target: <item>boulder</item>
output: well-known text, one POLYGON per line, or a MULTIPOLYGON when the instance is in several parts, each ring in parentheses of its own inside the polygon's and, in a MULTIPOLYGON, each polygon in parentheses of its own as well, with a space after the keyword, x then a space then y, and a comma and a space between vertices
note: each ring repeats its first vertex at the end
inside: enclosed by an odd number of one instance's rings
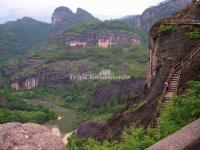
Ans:
POLYGON ((51 130, 44 126, 32 123, 20 124, 22 123, 8 123, 4 124, 0 124, 0 150, 40 150, 38 149, 45 150, 65 150, 65 145, 60 137, 57 136, 52 133, 51 130))
POLYGON ((142 91, 144 87, 145 81, 145 79, 143 78, 136 78, 138 79, 133 79, 125 80, 114 82, 103 87, 96 91, 92 98, 89 102, 89 107, 92 108, 98 108, 104 105, 113 97, 119 97, 117 98, 121 101, 127 100, 127 97, 130 96, 135 96, 139 95, 142 91))
POLYGON ((97 120, 89 120, 91 121, 86 121, 81 123, 77 131, 77 136, 80 138, 88 138, 93 136, 105 125, 105 121, 97 120))

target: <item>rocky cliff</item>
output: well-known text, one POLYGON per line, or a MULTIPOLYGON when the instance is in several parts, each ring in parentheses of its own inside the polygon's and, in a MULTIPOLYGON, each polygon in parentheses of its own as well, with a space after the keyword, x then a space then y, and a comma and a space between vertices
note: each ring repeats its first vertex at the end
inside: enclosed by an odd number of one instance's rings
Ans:
POLYGON ((147 30, 149 30, 153 24, 159 20, 160 19, 164 17, 169 16, 179 11, 191 2, 193 0, 167 0, 161 3, 157 6, 151 7, 145 10, 142 14, 143 15, 132 16, 128 18, 124 19, 124 21, 128 23, 131 26, 136 28, 141 27, 147 30))
POLYGON ((134 45, 137 45, 141 43, 141 41, 138 35, 132 32, 130 28, 125 24, 121 22, 117 21, 106 21, 106 22, 88 25, 87 26, 83 25, 77 26, 69 29, 62 33, 57 35, 58 36, 54 39, 63 45, 68 48, 80 48, 93 45, 92 46, 96 45, 100 47, 105 48, 115 45, 120 44, 125 44, 130 43, 134 45))
POLYGON ((97 108, 105 105, 111 98, 116 97, 117 97, 118 101, 122 102, 126 101, 128 96, 131 97, 136 97, 140 94, 143 89, 145 80, 143 79, 145 78, 139 78, 137 79, 125 80, 117 82, 115 82, 105 86, 100 89, 96 91, 89 103, 89 106, 93 108, 97 107, 97 108))
POLYGON ((52 25, 55 26, 63 27, 67 27, 78 24, 91 23, 101 22, 100 21, 100 20, 96 18, 86 11, 80 8, 77 9, 76 13, 73 13, 69 8, 65 7, 61 6, 63 7, 59 7, 56 9, 55 10, 52 16, 52 25))
POLYGON ((200 33, 198 20, 193 22, 189 19, 188 23, 185 18, 198 18, 200 15, 200 3, 195 1, 194 3, 182 11, 171 17, 178 20, 176 21, 162 21, 159 22, 151 28, 149 40, 149 56, 148 63, 147 84, 144 90, 142 95, 138 98, 134 104, 129 106, 118 114, 114 115, 112 119, 108 121, 106 125, 99 131, 95 137, 98 139, 110 139, 119 137, 119 135, 124 127, 129 125, 134 126, 142 125, 146 128, 153 121, 155 113, 157 108, 158 102, 161 97, 163 93, 164 85, 165 81, 170 77, 170 70, 176 65, 182 63, 180 79, 177 85, 179 90, 182 87, 186 87, 187 81, 192 80, 200 80, 199 75, 199 70, 197 69, 200 65, 199 59, 199 55, 195 55, 198 57, 195 59, 189 59, 194 56, 190 54, 197 48, 194 48, 198 45, 200 38, 198 35, 200 33), (184 60, 188 61, 186 68, 184 60), (190 72, 195 69, 195 72, 190 72), (185 19, 181 21, 180 19, 185 19))

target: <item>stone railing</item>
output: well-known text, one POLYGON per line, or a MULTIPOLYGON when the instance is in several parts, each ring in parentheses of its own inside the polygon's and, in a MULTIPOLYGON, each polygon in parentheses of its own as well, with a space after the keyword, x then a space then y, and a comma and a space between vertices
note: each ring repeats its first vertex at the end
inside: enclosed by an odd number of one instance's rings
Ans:
POLYGON ((160 141, 156 143, 150 147, 144 150, 199 150, 200 146, 200 119, 199 119, 193 122, 176 132, 172 134, 160 141))
MULTIPOLYGON (((200 42, 191 52, 188 56, 184 57, 186 58, 184 59, 172 67, 172 69, 171 69, 167 79, 165 82, 169 83, 174 73, 178 72, 176 71, 181 71, 187 67, 189 67, 190 64, 194 61, 198 60, 200 56, 200 42)), ((157 117, 158 117, 161 106, 162 102, 163 104, 164 97, 168 91, 167 92, 167 87, 165 86, 158 100, 157 110, 156 110, 150 123, 149 126, 150 127, 154 125, 157 117)), ((177 84, 177 88, 175 89, 178 89, 178 83, 177 84)), ((178 78, 177 82, 180 80, 178 78)))
POLYGON ((164 24, 200 24, 200 18, 189 17, 187 18, 175 18, 171 17, 173 18, 167 18, 161 19, 159 23, 164 24))

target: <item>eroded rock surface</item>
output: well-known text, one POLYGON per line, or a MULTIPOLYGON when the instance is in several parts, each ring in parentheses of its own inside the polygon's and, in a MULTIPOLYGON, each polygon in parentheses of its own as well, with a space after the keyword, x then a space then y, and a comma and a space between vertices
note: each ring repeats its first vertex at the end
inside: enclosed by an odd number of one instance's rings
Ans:
MULTIPOLYGON (((177 64, 186 58, 191 55, 192 50, 196 47, 199 42, 199 39, 191 39, 188 37, 188 33, 195 32, 199 32, 199 28, 193 28, 193 25, 180 25, 172 26, 172 29, 164 32, 160 30, 161 23, 159 22, 153 26, 150 31, 149 42, 149 54, 148 58, 147 79, 145 89, 138 99, 137 99, 135 104, 131 105, 112 117, 102 129, 94 137, 99 140, 110 139, 114 139, 118 138, 125 126, 130 126, 134 127, 142 125, 146 128, 153 121, 159 100, 164 88, 164 84, 168 77, 173 66, 177 64), (135 109, 134 105, 141 106, 135 109)), ((179 89, 184 88, 186 83, 190 80, 195 80, 199 79, 199 60, 195 60, 189 65, 188 70, 186 67, 182 72, 180 79, 179 89)), ((186 13, 185 9, 182 11, 170 17, 183 17, 187 18, 188 16, 198 18, 200 14, 200 3, 197 3, 197 5, 189 5, 187 9, 192 10, 186 13)), ((166 25, 163 26, 166 27, 166 25)))
POLYGON ((1 124, 0 127, 0 149, 3 150, 65 150, 65 146, 61 139, 57 136, 52 133, 51 130, 41 125, 30 123, 23 124, 19 123, 8 123, 6 124, 1 124))
POLYGON ((89 106, 92 107, 98 107, 102 106, 108 102, 112 97, 116 97, 121 101, 122 101, 128 97, 131 96, 137 96, 142 91, 144 87, 145 79, 143 78, 137 78, 139 79, 122 80, 124 81, 115 82, 111 84, 105 86, 100 89, 95 93, 93 97, 89 103, 89 106))
POLYGON ((90 120, 92 121, 88 121, 82 122, 80 126, 77 131, 77 136, 80 138, 86 138, 94 136, 105 124, 105 121, 95 120, 90 120))

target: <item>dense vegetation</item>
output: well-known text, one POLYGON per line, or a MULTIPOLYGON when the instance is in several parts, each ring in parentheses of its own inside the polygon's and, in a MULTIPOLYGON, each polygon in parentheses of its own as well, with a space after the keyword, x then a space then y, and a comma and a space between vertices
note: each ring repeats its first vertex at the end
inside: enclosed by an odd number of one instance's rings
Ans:
POLYGON ((57 114, 55 112, 51 111, 47 108, 44 107, 40 105, 34 104, 33 103, 29 101, 29 102, 22 99, 17 95, 13 93, 9 92, 5 92, 5 94, 0 94, 0 123, 13 122, 23 122, 21 123, 30 122, 38 123, 42 124, 52 119, 56 119, 57 118, 57 114))
POLYGON ((0 26, 0 55, 0 60, 6 60, 4 59, 16 57, 26 54, 27 51, 29 51, 38 46, 48 39, 49 36, 55 32, 53 28, 49 24, 37 21, 30 18, 24 18, 16 21, 6 22, 8 23, 2 24, 0 26))
POLYGON ((70 27, 71 28, 66 29, 66 32, 69 34, 77 34, 85 32, 91 32, 99 30, 99 31, 104 30, 121 31, 132 32, 139 36, 142 43, 145 44, 147 43, 147 33, 144 29, 140 28, 134 28, 130 27, 127 23, 121 20, 109 20, 100 23, 92 24, 82 24, 70 27))
MULTIPOLYGON (((77 121, 79 121, 77 123, 84 120, 87 120, 95 118, 104 119, 108 119, 115 112, 126 106, 126 101, 121 101, 116 97, 111 97, 105 105, 97 109, 91 109, 88 108, 88 104, 89 100, 91 100, 93 93, 102 86, 109 83, 110 82, 96 81, 97 82, 91 81, 87 81, 83 82, 77 82, 67 86, 60 86, 62 85, 43 87, 38 87, 34 89, 30 90, 20 91, 15 91, 17 92, 12 91, 12 93, 16 95, 22 99, 27 99, 25 100, 33 101, 38 103, 42 100, 48 100, 47 103, 52 103, 56 106, 60 106, 65 108, 69 108, 77 111, 79 114, 77 121)), ((123 98, 125 99, 128 97, 126 96, 123 98)), ((134 93, 131 94, 134 95, 134 93)))
POLYGON ((196 31, 192 31, 194 32, 189 32, 187 35, 190 40, 200 39, 200 32, 196 31))
POLYGON ((176 25, 161 25, 159 30, 161 34, 162 33, 168 33, 176 28, 176 25))
MULTIPOLYGON (((91 73, 98 73, 105 69, 109 69, 115 74, 124 74, 135 77, 144 76, 146 68, 147 48, 144 46, 120 45, 122 46, 115 46, 103 49, 96 46, 92 46, 84 48, 80 50, 72 50, 74 51, 69 50, 67 51, 63 49, 58 50, 46 51, 34 51, 29 54, 29 58, 39 58, 43 61, 41 66, 44 66, 52 70, 55 69, 56 71, 56 67, 61 68, 66 64, 70 64, 72 72, 71 73, 77 74, 78 66, 82 64, 95 64, 98 66, 91 70, 91 73), (120 71, 117 67, 121 64, 128 64, 128 71, 120 71)), ((20 79, 21 78, 38 72, 41 69, 37 66, 35 67, 33 66, 24 68, 20 68, 21 64, 19 62, 21 61, 14 61, 14 63, 7 61, 4 65, 4 67, 11 68, 15 68, 17 71, 12 78, 12 80, 20 79)))
POLYGON ((82 24, 73 26, 67 29, 66 32, 77 33, 85 32, 88 31, 92 31, 105 29, 110 30, 116 30, 120 31, 121 30, 126 31, 130 31, 131 33, 132 29, 131 28, 127 26, 128 25, 120 21, 114 20, 112 21, 106 21, 98 23, 90 24, 82 24))
POLYGON ((157 127, 155 128, 148 128, 146 132, 143 127, 125 129, 121 137, 121 138, 120 142, 111 141, 113 142, 106 141, 102 143, 96 141, 92 139, 79 139, 74 135, 72 136, 68 145, 68 149, 70 150, 74 150, 78 147, 84 146, 83 147, 87 150, 93 149, 94 150, 117 150, 115 149, 122 150, 142 150, 148 147, 159 140, 174 132, 178 130, 189 123, 199 118, 200 116, 200 109, 199 111, 200 105, 200 82, 196 81, 193 81, 189 83, 189 90, 187 94, 188 95, 180 95, 175 97, 169 101, 167 101, 161 111, 161 114, 157 121, 157 127))
MULTIPOLYGON (((130 44, 114 46, 106 49, 95 46, 86 47, 78 50, 67 50, 63 47, 55 50, 53 46, 60 43, 50 41, 53 43, 47 43, 48 50, 35 50, 19 47, 20 51, 17 48, 16 51, 23 55, 25 52, 27 57, 11 59, 3 63, 2 68, 8 68, 15 71, 15 74, 9 79, 14 80, 18 80, 38 73, 42 67, 44 67, 56 73, 62 72, 63 67, 68 63, 71 67, 72 73, 77 74, 78 72, 78 66, 82 64, 94 64, 98 66, 89 72, 98 74, 98 73, 105 69, 110 69, 114 75, 123 75, 125 74, 134 77, 139 77, 145 75, 146 66, 147 50, 146 46, 134 46, 130 44), (31 65, 27 65, 26 61, 30 59, 36 60, 36 62, 41 61, 41 65, 38 66, 33 63, 31 65), (119 71, 118 66, 122 64, 128 64, 128 71, 119 71)), ((31 90, 17 91, 17 92, 8 90, 9 92, 18 96, 19 98, 31 103, 34 102, 38 103, 43 100, 46 100, 53 103, 54 105, 72 109, 79 112, 77 123, 81 121, 95 118, 106 119, 110 118, 114 112, 115 112, 126 106, 126 101, 122 102, 116 97, 112 97, 109 99, 107 104, 98 109, 88 109, 88 103, 95 91, 104 85, 109 84, 111 81, 88 81, 86 82, 76 82, 68 86, 59 85, 43 87, 42 86, 31 90)), ((125 24, 118 21, 106 21, 103 23, 92 24, 87 26, 83 25, 78 25, 66 30, 68 31, 76 33, 88 30, 95 30, 100 28, 105 29, 129 31, 133 31, 125 24)), ((30 33, 31 39, 34 38, 31 33, 36 27, 39 28, 33 20, 27 21, 30 18, 26 18, 10 24, 15 27, 8 28, 7 30, 13 29, 18 37, 18 24, 22 24, 24 28, 28 30, 28 26, 35 25, 31 31, 23 32, 23 34, 30 33)), ((30 116, 30 111, 25 110, 22 113, 21 110, 4 110, 3 114, 11 114, 10 116, 17 114, 20 114, 22 119, 24 116, 24 120, 18 120, 24 122, 28 120, 32 120, 38 116, 42 116, 43 111, 41 110, 40 114, 32 111, 33 116, 29 117, 25 116, 30 116), (27 111, 26 115, 22 115, 27 111)), ((6 81, 1 75, 0 82, 1 88, 5 87, 6 81)), ((44 34, 54 32, 47 25, 44 34)), ((6 119, 17 121, 14 117, 6 119)), ((37 44, 27 42, 30 46, 37 44)), ((12 56, 16 56, 15 51, 12 56)), ((42 119, 45 121, 40 123, 44 123, 47 119, 42 119)), ((2 91, 4 94, 7 89, 2 91)), ((21 35, 22 37, 26 37, 25 35, 21 35)), ((39 122, 37 120, 33 122, 39 122)))
MULTIPOLYGON (((42 59, 44 65, 50 69, 57 68, 63 68, 62 64, 70 64, 72 67, 72 73, 77 74, 78 65, 90 63, 97 64, 98 67, 89 72, 98 74, 101 70, 106 69, 110 69, 114 75, 126 75, 134 77, 140 77, 145 75, 146 66, 147 50, 145 46, 122 45, 118 46, 111 47, 104 49, 94 46, 84 48, 80 50, 66 51, 67 50, 47 51, 34 51, 29 54, 29 58, 38 58, 42 59), (120 71, 117 66, 121 64, 128 64, 128 71, 120 71)), ((70 85, 63 86, 61 85, 44 87, 40 87, 33 89, 29 91, 20 91, 16 92, 21 98, 25 99, 38 100, 47 99, 60 106, 76 110, 80 113, 78 121, 85 120, 95 118, 107 119, 115 112, 126 106, 126 102, 119 101, 117 97, 110 97, 109 102, 104 106, 98 109, 88 109, 88 103, 91 99, 96 90, 105 85, 110 83, 110 81, 91 81, 81 82, 77 81, 70 85)), ((29 67, 20 69, 20 61, 7 61, 3 67, 10 68, 14 68, 18 70, 11 79, 19 79, 25 76, 28 76, 34 72, 37 73, 40 68, 38 67, 29 67)), ((135 94, 133 93, 128 94, 132 96, 135 94)), ((124 100, 128 97, 125 95, 124 100)))

